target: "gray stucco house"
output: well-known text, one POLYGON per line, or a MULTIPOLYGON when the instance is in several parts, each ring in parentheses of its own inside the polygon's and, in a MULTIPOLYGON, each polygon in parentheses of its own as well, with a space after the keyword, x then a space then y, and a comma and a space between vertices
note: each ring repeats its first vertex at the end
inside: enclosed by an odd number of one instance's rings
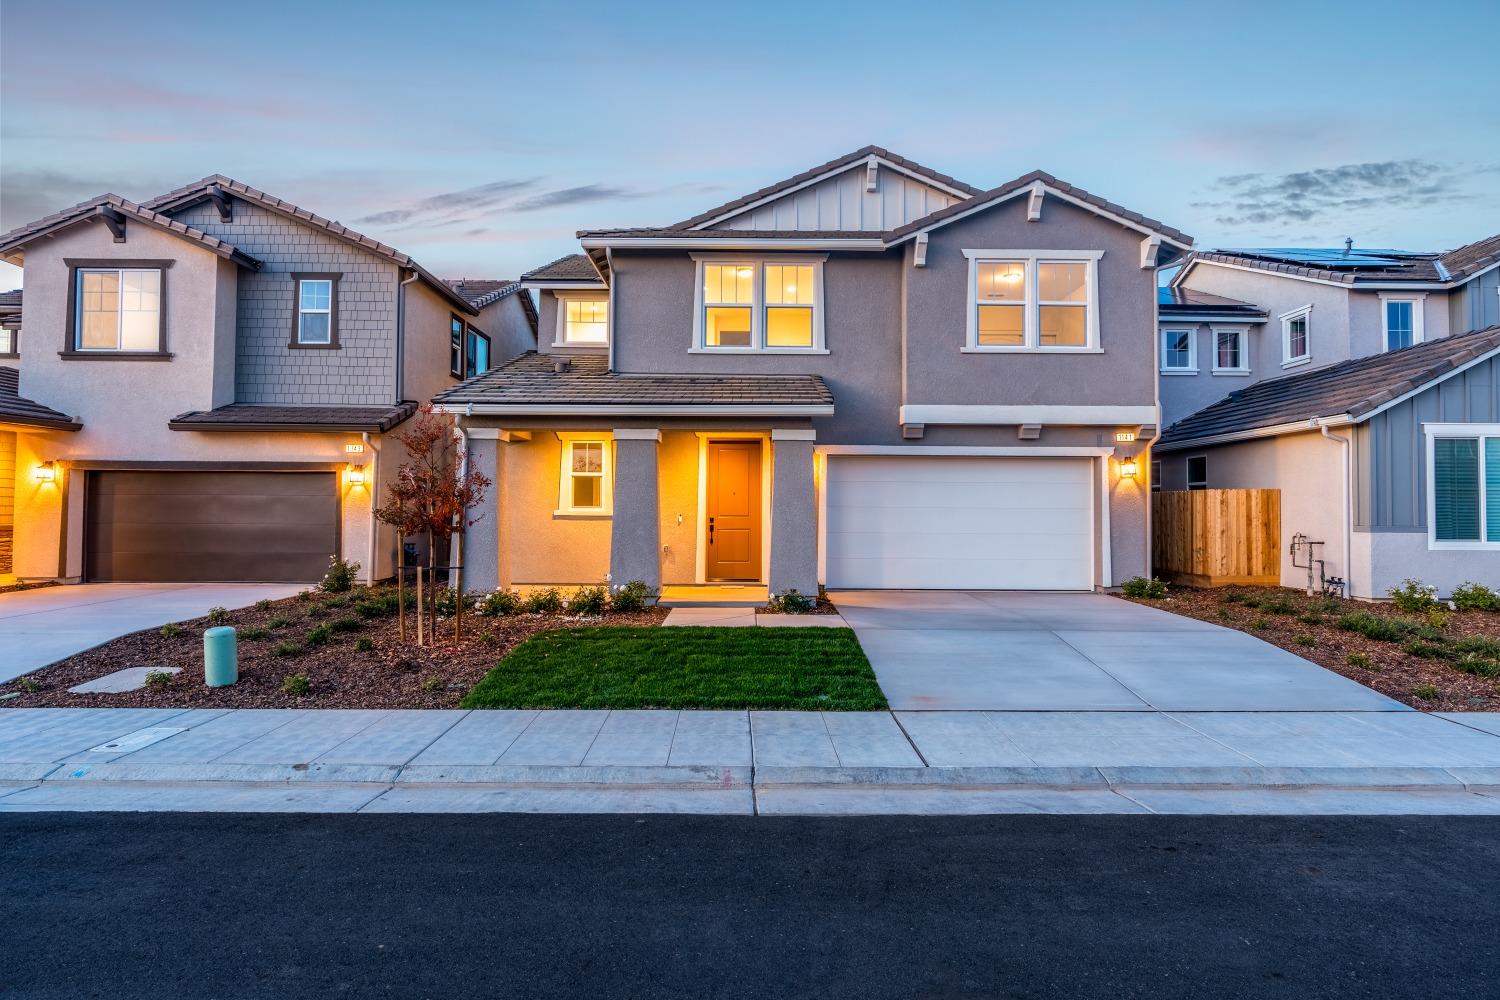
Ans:
POLYGON ((402 457, 394 431, 431 396, 535 347, 535 305, 516 281, 441 280, 403 253, 315 213, 217 174, 140 204, 105 194, 0 236, 0 258, 24 267, 24 313, 5 311, 0 370, 0 537, 14 533, 14 553, 0 551, 0 576, 71 581, 316 581, 334 555, 361 562, 366 580, 390 575, 398 540, 371 516, 402 457))
POLYGON ((1161 401, 1168 427, 1153 449, 1152 489, 1278 488, 1282 498, 1282 584, 1308 586, 1307 552, 1289 549, 1294 537, 1311 541, 1319 575, 1344 579, 1348 594, 1380 599, 1405 578, 1419 578, 1445 592, 1470 579, 1500 585, 1500 370, 1495 362, 1500 326, 1500 235, 1443 253, 1356 249, 1244 250, 1194 253, 1161 295, 1161 401))
POLYGON ((579 232, 582 251, 522 276, 539 297, 539 350, 437 395, 436 406, 457 415, 472 461, 498 484, 465 544, 466 577, 477 586, 620 584, 635 579, 669 588, 732 583, 775 592, 831 588, 996 588, 1086 590, 1110 586, 1149 569, 1148 496, 1140 458, 1157 430, 1157 271, 1189 251, 1190 236, 1039 171, 983 190, 871 145, 669 226, 579 232))

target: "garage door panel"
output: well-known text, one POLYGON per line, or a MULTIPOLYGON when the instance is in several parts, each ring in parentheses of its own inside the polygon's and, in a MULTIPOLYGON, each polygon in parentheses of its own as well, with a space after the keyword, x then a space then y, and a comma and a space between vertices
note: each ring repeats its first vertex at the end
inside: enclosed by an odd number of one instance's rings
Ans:
POLYGON ((339 511, 336 474, 329 472, 199 472, 97 471, 88 473, 85 536, 86 575, 92 580, 205 582, 218 581, 312 582, 324 574, 330 556, 338 551, 339 511))
POLYGON ((941 589, 1090 589, 1093 583, 1092 468, 1088 459, 959 457, 832 456, 828 464, 825 539, 827 585, 834 587, 941 589))

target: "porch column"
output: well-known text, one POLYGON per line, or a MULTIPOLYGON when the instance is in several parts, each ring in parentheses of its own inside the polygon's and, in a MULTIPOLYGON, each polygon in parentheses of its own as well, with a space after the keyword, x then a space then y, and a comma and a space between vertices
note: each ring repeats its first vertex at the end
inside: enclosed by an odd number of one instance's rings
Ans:
POLYGON ((465 530, 462 555, 464 590, 476 592, 489 592, 500 586, 499 559, 501 503, 501 453, 503 432, 499 428, 467 428, 467 466, 481 473, 492 482, 485 491, 484 502, 467 515, 478 520, 465 530))
POLYGON ((793 589, 810 596, 817 594, 818 574, 816 499, 814 479, 814 453, 815 430, 807 429, 772 429, 773 464, 770 569, 769 590, 774 595, 793 589))
POLYGON ((659 429, 623 428, 613 430, 614 448, 613 507, 611 531, 610 584, 617 587, 634 580, 644 581, 653 592, 659 591, 661 584, 661 561, 659 500, 658 453, 661 433, 659 429))

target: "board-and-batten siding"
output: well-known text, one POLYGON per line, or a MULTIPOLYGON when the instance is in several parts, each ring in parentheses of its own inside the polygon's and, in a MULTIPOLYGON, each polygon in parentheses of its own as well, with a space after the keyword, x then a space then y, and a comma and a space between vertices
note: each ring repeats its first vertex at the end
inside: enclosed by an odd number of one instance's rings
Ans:
POLYGON ((1500 362, 1492 357, 1377 415, 1356 429, 1355 470, 1356 495, 1354 529, 1369 531, 1426 532, 1426 471, 1425 423, 1500 423, 1500 362))
POLYGON ((1454 333, 1466 332, 1500 324, 1500 267, 1479 276, 1453 291, 1448 297, 1450 316, 1450 330, 1454 333))
POLYGON ((895 228, 945 207, 961 199, 885 166, 878 168, 876 192, 866 191, 866 165, 860 162, 855 167, 719 223, 724 228, 763 231, 882 231, 895 228))
POLYGON ((12 572, 12 556, 16 451, 16 433, 9 431, 0 431, 0 576, 12 572))

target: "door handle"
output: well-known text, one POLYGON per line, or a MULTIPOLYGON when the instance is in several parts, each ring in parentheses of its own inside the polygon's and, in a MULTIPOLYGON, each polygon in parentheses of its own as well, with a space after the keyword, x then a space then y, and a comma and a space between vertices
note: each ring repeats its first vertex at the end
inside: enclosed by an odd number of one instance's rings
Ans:
POLYGON ((710 517, 708 521, 708 540, 709 544, 712 544, 714 536, 714 532, 715 518, 710 517))

